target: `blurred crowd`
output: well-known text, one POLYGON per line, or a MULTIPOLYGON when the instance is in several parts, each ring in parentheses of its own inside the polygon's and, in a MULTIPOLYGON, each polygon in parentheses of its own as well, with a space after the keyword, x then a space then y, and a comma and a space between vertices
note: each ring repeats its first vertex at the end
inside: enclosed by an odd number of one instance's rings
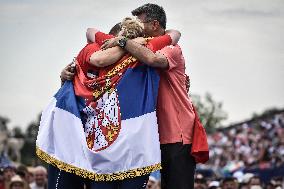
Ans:
MULTIPOLYGON (((233 176, 223 177, 216 177, 216 175, 212 177, 206 177, 203 175, 199 173, 197 173, 195 177, 194 188, 195 189, 283 189, 284 187, 284 181, 283 176, 275 177, 271 178, 269 182, 266 183, 262 181, 260 177, 256 175, 251 173, 247 173, 243 176, 241 181, 239 178, 233 176)), ((150 176, 146 189, 161 189, 161 187, 160 180, 154 177, 150 176)))
POLYGON ((246 173, 241 181, 237 178, 236 177, 232 177, 214 178, 205 178, 202 174, 198 174, 196 175, 194 189, 283 189, 283 177, 276 177, 271 179, 270 182, 266 183, 262 182, 262 181, 259 176, 255 175, 251 173, 246 173))
POLYGON ((241 171, 251 169, 255 169, 276 168, 284 165, 284 112, 261 119, 254 120, 219 131, 208 137, 208 140, 210 148, 210 159, 206 167, 208 167, 221 176, 228 176, 237 171, 241 171))
POLYGON ((27 167, 23 165, 19 165, 18 167, 10 166, 10 165, 1 169, 0 180, 0 189, 47 189, 47 172, 46 168, 42 166, 32 167, 27 167))
MULTIPOLYGON (((208 137, 208 141, 210 149, 210 161, 204 165, 198 165, 195 180, 195 189, 280 189, 284 189, 284 114, 283 110, 282 112, 238 124, 219 130, 208 137)), ((42 166, 32 167, 28 167, 21 165, 16 167, 12 166, 2 167, 0 173, 0 189, 47 189, 47 172, 46 168, 42 166)), ((160 178, 159 173, 155 173, 150 176, 146 189, 161 189, 160 178)), ((2 164, 5 161, 1 160, 2 164)))
MULTIPOLYGON (((259 176, 249 173, 244 174, 241 181, 239 178, 233 176, 227 177, 217 177, 215 174, 213 177, 207 178, 203 175, 197 172, 195 179, 194 189, 283 189, 284 183, 283 177, 277 177, 273 178, 267 183, 262 182, 259 176)), ((44 166, 30 167, 26 167, 21 165, 16 168, 11 166, 6 167, 1 170, 0 183, 0 189, 47 189, 47 172, 44 166)), ((161 189, 160 180, 153 176, 150 176, 146 189, 161 189)))

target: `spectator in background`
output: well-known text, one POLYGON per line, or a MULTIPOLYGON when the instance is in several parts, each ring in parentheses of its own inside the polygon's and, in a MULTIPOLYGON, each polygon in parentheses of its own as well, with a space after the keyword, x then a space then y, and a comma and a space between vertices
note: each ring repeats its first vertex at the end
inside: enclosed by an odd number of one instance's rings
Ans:
POLYGON ((223 189, 238 189, 238 182, 236 178, 232 177, 226 177, 228 178, 224 178, 222 182, 221 187, 223 189))
POLYGON ((25 183, 23 179, 18 175, 14 175, 11 179, 9 186, 9 189, 26 189, 25 187, 25 183))
POLYGON ((25 165, 21 165, 19 166, 18 166, 16 171, 17 175, 19 175, 21 178, 25 183, 27 189, 30 189, 29 184, 29 173, 27 167, 25 165))
POLYGON ((153 187, 153 189, 161 189, 161 181, 159 181, 161 180, 157 181, 153 187))
MULTIPOLYGON (((221 176, 230 176, 238 170, 251 169, 263 169, 280 167, 284 165, 284 111, 267 117, 263 117, 246 122, 224 129, 218 131, 213 134, 208 136, 208 138, 210 149, 210 159, 206 166, 221 176)), ((264 181, 268 182, 269 178, 264 181)))
POLYGON ((260 178, 258 176, 254 176, 250 178, 249 183, 249 188, 260 188, 258 187, 262 188, 262 186, 260 178))
POLYGON ((284 177, 275 177, 271 179, 270 184, 273 185, 274 188, 282 188, 283 189, 284 187, 284 179, 283 181, 284 177))
POLYGON ((207 189, 207 187, 206 180, 203 178, 196 178, 194 181, 194 189, 207 189))
POLYGON ((219 181, 214 180, 210 182, 209 181, 208 188, 209 189, 218 189, 220 185, 219 181))
POLYGON ((34 172, 35 167, 30 167, 26 168, 28 169, 29 178, 28 176, 29 180, 28 181, 29 185, 35 181, 34 172))
POLYGON ((31 189, 47 189, 47 172, 46 168, 45 168, 42 166, 37 166, 34 171, 35 178, 35 182, 31 183, 30 186, 31 189))
POLYGON ((15 176, 16 172, 15 167, 14 167, 10 165, 6 167, 5 167, 3 171, 3 179, 4 187, 5 189, 9 188, 9 184, 13 176, 15 176))
POLYGON ((265 188, 268 189, 275 189, 276 188, 270 181, 266 186, 265 188))
POLYGON ((151 176, 149 176, 149 179, 147 183, 146 189, 154 189, 155 183, 156 185, 157 179, 155 177, 151 176))
POLYGON ((0 189, 5 189, 4 186, 5 188, 4 184, 4 181, 3 172, 1 169, 0 172, 1 170, 0 175, 0 189))
POLYGON ((246 183, 243 182, 239 184, 239 189, 249 189, 249 185, 250 184, 246 183))

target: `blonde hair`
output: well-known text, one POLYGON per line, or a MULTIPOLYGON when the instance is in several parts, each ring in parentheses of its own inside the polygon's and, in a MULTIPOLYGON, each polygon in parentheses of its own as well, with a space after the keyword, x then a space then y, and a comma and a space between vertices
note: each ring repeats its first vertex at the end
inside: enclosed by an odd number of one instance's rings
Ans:
POLYGON ((132 39, 138 37, 143 37, 144 35, 144 26, 142 22, 141 24, 141 21, 135 17, 125 17, 121 23, 121 35, 130 39, 132 39))

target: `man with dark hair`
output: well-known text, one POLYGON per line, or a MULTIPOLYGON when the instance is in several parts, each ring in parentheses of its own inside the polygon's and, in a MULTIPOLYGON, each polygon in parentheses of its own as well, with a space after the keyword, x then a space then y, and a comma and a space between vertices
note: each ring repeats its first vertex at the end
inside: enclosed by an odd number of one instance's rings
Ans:
POLYGON ((155 4, 151 4, 149 3, 144 5, 140 7, 139 7, 132 11, 132 15, 137 16, 142 15, 140 14, 145 14, 147 19, 143 21, 147 22, 154 21, 152 20, 157 20, 160 24, 160 26, 164 29, 166 29, 166 24, 167 20, 166 18, 166 14, 163 8, 162 7, 155 4))
POLYGON ((255 175, 249 179, 249 183, 248 183, 250 188, 253 188, 251 187, 256 186, 262 188, 262 185, 260 177, 256 175, 255 175))
POLYGON ((10 182, 12 178, 12 177, 16 175, 16 171, 15 167, 11 165, 8 165, 4 167, 3 170, 3 179, 4 187, 5 189, 8 188, 10 182))
POLYGON ((224 189, 238 189, 238 182, 236 178, 232 177, 227 177, 223 179, 221 184, 221 188, 224 189))

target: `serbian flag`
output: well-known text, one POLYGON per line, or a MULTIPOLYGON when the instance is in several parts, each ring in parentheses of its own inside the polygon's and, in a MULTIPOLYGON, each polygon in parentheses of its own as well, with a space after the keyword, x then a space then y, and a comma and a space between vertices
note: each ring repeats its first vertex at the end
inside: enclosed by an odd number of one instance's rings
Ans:
POLYGON ((156 102, 158 90, 159 77, 157 73, 154 69, 136 61, 134 57, 126 57, 124 61, 116 65, 105 73, 101 78, 94 81, 84 81, 84 77, 80 70, 80 64, 77 70, 78 72, 73 82, 67 80, 64 84, 53 97, 48 105, 42 113, 38 136, 36 143, 37 147, 37 155, 46 162, 55 166, 62 170, 87 178, 99 181, 109 181, 120 180, 148 174, 154 171, 161 169, 160 160, 160 151, 157 120, 156 115, 156 102))

